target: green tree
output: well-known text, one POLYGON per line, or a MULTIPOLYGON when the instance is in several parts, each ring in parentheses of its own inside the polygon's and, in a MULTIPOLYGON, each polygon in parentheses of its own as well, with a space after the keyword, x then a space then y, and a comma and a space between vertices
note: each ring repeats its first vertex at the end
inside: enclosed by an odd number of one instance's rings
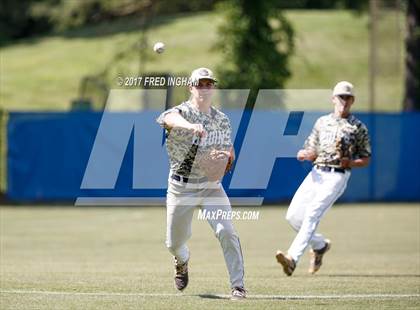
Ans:
POLYGON ((0 0, 0 44, 4 44, 9 40, 17 39, 33 35, 33 34, 46 32, 51 28, 48 20, 46 16, 34 16, 32 11, 33 5, 41 2, 52 3, 56 0, 22 0, 18 1, 14 0, 0 0))
POLYGON ((283 87, 287 78, 291 75, 289 68, 289 59, 293 51, 293 30, 291 25, 277 8, 273 0, 260 1, 248 0, 227 0, 220 5, 218 9, 225 14, 225 21, 219 28, 219 40, 215 47, 223 52, 223 63, 216 70, 220 79, 220 87, 225 88, 244 88, 251 89, 251 94, 248 102, 254 101, 256 92, 260 89, 279 88, 283 87))
POLYGON ((406 74, 405 87, 404 110, 420 110, 420 0, 409 0, 407 8, 407 26, 408 34, 406 40, 406 74))

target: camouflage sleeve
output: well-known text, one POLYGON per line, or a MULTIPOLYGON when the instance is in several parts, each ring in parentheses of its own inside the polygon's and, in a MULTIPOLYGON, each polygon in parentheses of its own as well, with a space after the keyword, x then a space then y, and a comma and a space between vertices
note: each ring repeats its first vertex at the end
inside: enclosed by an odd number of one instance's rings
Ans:
POLYGON ((164 119, 166 115, 173 112, 177 112, 181 114, 182 116, 182 107, 179 105, 165 111, 160 114, 156 120, 156 121, 160 126, 164 127, 164 119))
POLYGON ((311 150, 317 153, 318 153, 319 140, 320 120, 318 119, 315 124, 310 135, 309 136, 306 140, 304 144, 304 149, 311 150))
POLYGON ((371 148, 369 136, 367 127, 363 124, 362 124, 359 129, 357 133, 356 140, 356 148, 355 157, 359 158, 370 157, 371 155, 371 148))

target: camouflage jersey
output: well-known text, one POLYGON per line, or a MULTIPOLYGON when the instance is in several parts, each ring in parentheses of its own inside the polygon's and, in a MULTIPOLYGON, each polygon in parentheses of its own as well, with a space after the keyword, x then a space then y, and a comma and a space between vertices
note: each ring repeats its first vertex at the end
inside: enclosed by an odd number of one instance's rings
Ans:
POLYGON ((314 163, 323 166, 340 167, 340 158, 346 157, 352 160, 365 157, 370 157, 371 153, 371 148, 369 140, 368 131, 366 127, 362 122, 352 115, 347 118, 339 118, 332 113, 321 117, 317 120, 310 135, 305 142, 304 148, 317 152, 317 157, 314 163))
POLYGON ((189 100, 164 112, 157 118, 157 122, 164 127, 163 120, 166 114, 173 112, 178 112, 189 122, 193 124, 202 124, 206 132, 206 136, 202 138, 196 136, 189 130, 178 128, 166 129, 166 144, 167 150, 170 160, 170 167, 171 173, 187 177, 196 178, 200 178, 205 176, 204 172, 197 163, 200 157, 204 156, 209 153, 212 149, 228 151, 232 146, 231 137, 232 130, 229 119, 225 114, 213 107, 211 107, 210 113, 205 113, 198 110, 189 100))

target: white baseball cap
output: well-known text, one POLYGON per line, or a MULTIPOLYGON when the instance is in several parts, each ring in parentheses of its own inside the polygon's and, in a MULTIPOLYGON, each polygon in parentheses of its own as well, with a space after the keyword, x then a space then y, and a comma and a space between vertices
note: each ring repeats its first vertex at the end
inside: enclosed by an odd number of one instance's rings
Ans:
POLYGON ((354 86, 349 82, 345 81, 341 81, 337 83, 333 90, 333 96, 345 95, 349 95, 354 97, 354 86))
POLYGON ((199 82, 199 80, 203 79, 207 79, 217 82, 212 71, 211 70, 207 68, 201 67, 202 68, 195 69, 191 74, 190 81, 195 84, 199 82))

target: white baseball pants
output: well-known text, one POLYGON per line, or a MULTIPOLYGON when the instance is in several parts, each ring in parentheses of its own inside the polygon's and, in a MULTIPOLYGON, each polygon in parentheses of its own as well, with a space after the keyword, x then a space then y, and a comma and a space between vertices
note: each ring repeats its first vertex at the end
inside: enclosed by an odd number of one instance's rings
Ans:
MULTIPOLYGON (((189 257, 189 252, 186 242, 191 236, 191 226, 194 210, 196 206, 201 205, 203 211, 211 212, 216 210, 231 211, 231 206, 228 198, 221 184, 217 182, 210 182, 198 184, 189 184, 170 179, 168 183, 167 202, 167 228, 166 245, 171 253, 182 263, 188 261, 189 257)), ((208 219, 209 223, 220 243, 223 250, 224 257, 230 277, 231 287, 243 287, 244 269, 243 258, 239 238, 232 224, 231 220, 227 220, 222 218, 208 219)))
POLYGON ((315 232, 320 221, 324 214, 343 193, 347 185, 348 180, 351 174, 349 170, 344 173, 323 171, 313 167, 311 171, 300 186, 294 196, 289 207, 286 215, 286 219, 297 233, 296 236, 288 250, 288 254, 297 262, 304 252, 308 245, 315 250, 325 247, 325 238, 320 234, 315 232))

